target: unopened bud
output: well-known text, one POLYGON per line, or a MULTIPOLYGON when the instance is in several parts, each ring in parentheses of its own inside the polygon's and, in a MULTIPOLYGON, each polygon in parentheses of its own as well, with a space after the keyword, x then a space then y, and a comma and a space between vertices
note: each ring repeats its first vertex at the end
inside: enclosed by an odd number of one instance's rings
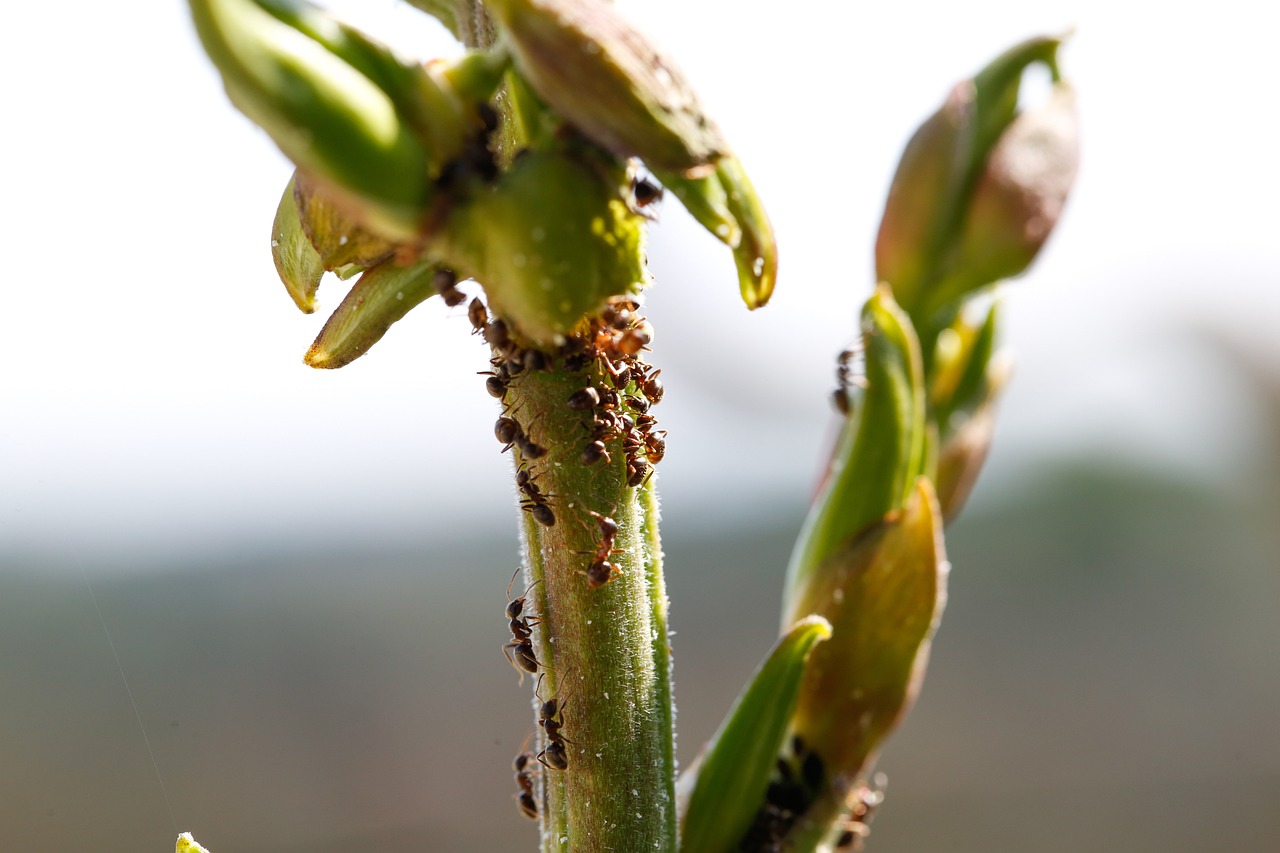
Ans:
POLYGON ((918 321, 932 321, 966 294, 1026 269, 1053 227, 1075 175, 1077 141, 1070 88, 1058 78, 1057 53, 1061 39, 1037 38, 1021 43, 995 59, 972 79, 955 85, 943 106, 918 129, 908 144, 892 183, 876 243, 877 278, 890 284, 899 302, 918 321), (1055 81, 1048 105, 1019 116, 1017 105, 1023 71, 1036 62, 1048 67, 1055 81))
POLYGON ((209 851, 194 840, 191 833, 185 832, 178 836, 175 847, 175 853, 209 853, 209 851))
POLYGON ((621 159, 637 156, 652 169, 683 173, 703 173, 730 150, 716 125, 704 113, 693 90, 675 64, 620 16, 612 4, 601 0, 491 0, 486 5, 501 24, 516 65, 529 84, 550 107, 588 138, 621 159))

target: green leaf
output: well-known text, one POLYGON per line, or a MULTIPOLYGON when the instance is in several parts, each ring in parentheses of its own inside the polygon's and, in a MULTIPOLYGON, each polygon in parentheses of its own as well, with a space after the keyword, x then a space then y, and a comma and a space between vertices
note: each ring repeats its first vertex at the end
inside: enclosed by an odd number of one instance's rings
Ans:
POLYGON ((828 558, 862 532, 902 506, 912 490, 915 478, 925 471, 925 400, 920 349, 909 318, 899 309, 887 287, 881 286, 863 307, 862 322, 866 387, 863 400, 846 420, 823 487, 806 520, 789 565, 783 612, 796 613, 794 603, 828 558))
POLYGON ((347 277, 367 267, 375 266, 396 252, 396 244, 364 228, 349 216, 344 208, 330 199, 322 187, 303 173, 296 173, 293 179, 295 208, 303 230, 318 254, 325 270, 338 272, 340 277, 347 277))
POLYGON ((768 655, 721 725, 697 771, 697 778, 683 822, 681 849, 693 853, 717 853, 734 850, 750 826, 763 800, 777 758, 788 734, 807 660, 815 647, 831 636, 831 625, 823 618, 815 616, 799 620, 768 655))
POLYGON ((305 363, 312 367, 326 369, 339 368, 360 357, 387 332, 390 326, 403 317, 414 307, 437 292, 433 282, 436 266, 426 261, 405 267, 398 266, 391 260, 365 271, 339 306, 330 317, 304 358, 305 363))
MULTIPOLYGON (((286 155, 307 173, 322 182, 366 225, 387 236, 406 240, 416 235, 430 194, 430 166, 425 148, 388 94, 356 64, 252 0, 189 0, 197 32, 222 76, 231 102, 266 131, 286 155)), ((276 2, 272 9, 303 9, 305 4, 276 2)), ((355 61, 364 64, 361 53, 355 61)))
POLYGON ((301 311, 308 314, 314 312, 316 305, 316 293, 325 269, 321 258, 303 228, 295 200, 295 178, 291 177, 280 200, 272 227, 272 254, 276 269, 290 296, 301 311))
POLYGON ((766 304, 771 297, 776 282, 778 258, 777 247, 771 223, 760 199, 737 157, 727 156, 718 162, 713 172, 693 179, 677 172, 654 169, 655 174, 677 197, 695 219, 711 233, 733 250, 742 297, 748 308, 753 310, 766 304))

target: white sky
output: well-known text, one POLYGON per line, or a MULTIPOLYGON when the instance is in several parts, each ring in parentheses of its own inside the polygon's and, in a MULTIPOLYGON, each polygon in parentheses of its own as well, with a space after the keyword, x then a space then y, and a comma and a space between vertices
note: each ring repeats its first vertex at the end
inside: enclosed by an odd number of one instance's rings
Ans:
MULTIPOLYGON (((888 180, 906 137, 957 80, 1021 37, 1075 27, 1064 68, 1079 90, 1084 140, 1082 174, 1064 221, 1032 274, 1009 289, 1008 340, 1019 356, 991 472, 995 481, 1027 472, 1037 458, 1104 446, 1115 455, 1194 472, 1244 464, 1251 422, 1228 373, 1205 357, 1205 330, 1242 343, 1274 366, 1280 364, 1280 224, 1274 5, 1228 0, 1184 15, 1156 2, 777 3, 625 1, 620 5, 680 61, 742 157, 773 216, 781 242, 782 274, 773 305, 750 316, 738 301, 731 258, 669 200, 649 253, 659 281, 649 300, 668 396, 658 411, 673 434, 662 474, 668 512, 700 511, 715 494, 721 518, 764 504, 799 512, 832 420, 827 402, 834 360, 870 287, 870 248, 888 180)), ((1 305, 7 357, 0 367, 0 549, 54 554, 69 547, 119 555, 267 537, 422 536, 425 530, 510 517, 508 476, 489 429, 497 410, 476 375, 486 360, 462 315, 431 302, 415 311, 364 359, 338 372, 310 371, 300 358, 341 293, 335 282, 321 289, 321 314, 300 316, 278 283, 268 254, 269 226, 289 167, 267 139, 230 107, 179 3, 113 4, 18 4, 9 12, 0 79, 6 112, 0 226, 8 252, 1 305)), ((451 50, 442 31, 423 15, 390 0, 328 4, 350 20, 424 58, 451 50)))

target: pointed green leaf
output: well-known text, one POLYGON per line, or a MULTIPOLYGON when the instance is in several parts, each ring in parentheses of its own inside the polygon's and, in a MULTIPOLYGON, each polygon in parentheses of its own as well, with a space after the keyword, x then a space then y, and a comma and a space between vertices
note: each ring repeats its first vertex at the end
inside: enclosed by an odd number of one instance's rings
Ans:
POLYGON ((910 320, 896 305, 888 288, 881 286, 864 307, 862 319, 866 388, 862 402, 845 422, 824 485, 807 518, 789 564, 784 611, 795 614, 795 600, 832 553, 845 546, 862 531, 901 507, 911 492, 915 478, 925 471, 925 400, 920 350, 910 320))
POLYGON ((681 849, 693 853, 719 853, 733 850, 749 828, 763 800, 777 758, 786 739, 807 662, 814 647, 831 636, 831 627, 827 620, 816 616, 799 620, 765 659, 723 722, 699 768, 697 778, 683 822, 681 849))
POLYGON ((424 261, 407 267, 396 266, 393 260, 365 271, 339 306, 328 320, 304 358, 305 363, 314 368, 332 369, 344 366, 362 355, 386 333, 390 326, 403 317, 414 307, 437 292, 433 284, 436 267, 424 261))
POLYGON ((276 269, 290 296, 301 311, 308 314, 314 312, 316 305, 316 291, 325 271, 322 259, 303 229, 294 195, 295 179, 291 178, 284 191, 273 222, 271 246, 276 269))

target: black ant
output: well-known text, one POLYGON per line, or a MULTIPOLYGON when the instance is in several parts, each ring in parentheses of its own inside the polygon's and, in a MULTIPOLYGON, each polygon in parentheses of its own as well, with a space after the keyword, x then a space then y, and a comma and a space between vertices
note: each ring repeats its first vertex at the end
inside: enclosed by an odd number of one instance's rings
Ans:
POLYGON ((832 395, 833 402, 842 415, 848 415, 852 408, 851 387, 866 388, 863 359, 864 355, 862 342, 858 341, 840 353, 837 359, 837 386, 832 395))
MULTIPOLYGON (((540 617, 523 615, 527 594, 532 585, 519 597, 510 601, 505 611, 509 621, 509 629, 514 639, 502 646, 502 651, 514 668, 521 673, 521 683, 525 672, 537 673, 540 665, 534 654, 531 641, 532 632, 531 627, 540 623, 540 617)), ((518 567, 508 585, 507 593, 509 596, 511 585, 519 571, 518 567)))
MULTIPOLYGON (((539 762, 550 769, 565 770, 568 765, 568 755, 564 744, 570 741, 559 732, 563 725, 562 713, 566 703, 554 697, 543 701, 540 707, 538 724, 543 728, 547 739, 547 746, 535 757, 539 762)), ((540 691, 542 680, 545 673, 541 673, 535 695, 541 700, 540 691)))

